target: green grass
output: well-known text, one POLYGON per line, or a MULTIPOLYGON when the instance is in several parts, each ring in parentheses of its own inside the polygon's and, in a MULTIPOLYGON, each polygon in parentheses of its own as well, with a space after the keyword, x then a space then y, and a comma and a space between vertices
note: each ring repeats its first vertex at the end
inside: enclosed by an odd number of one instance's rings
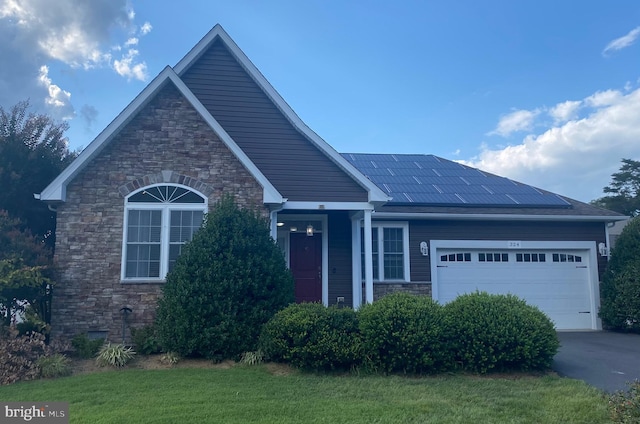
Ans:
POLYGON ((294 373, 274 376, 265 366, 251 367, 238 366, 228 369, 118 370, 56 379, 25 382, 0 388, 0 400, 5 401, 70 401, 70 423, 79 423, 394 423, 607 423, 608 419, 605 399, 599 391, 579 381, 551 376, 512 378, 456 376, 418 378, 373 376, 332 376, 294 373))

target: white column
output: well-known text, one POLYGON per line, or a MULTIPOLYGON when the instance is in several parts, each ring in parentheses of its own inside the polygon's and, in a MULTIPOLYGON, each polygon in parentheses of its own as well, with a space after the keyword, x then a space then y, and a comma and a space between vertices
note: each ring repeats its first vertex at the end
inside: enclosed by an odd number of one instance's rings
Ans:
POLYGON ((361 260, 361 230, 360 232, 362 215, 360 212, 351 218, 352 232, 352 286, 353 308, 355 310, 361 306, 362 302, 362 283, 361 260))
POLYGON ((372 241, 371 234, 372 230, 371 219, 371 210, 364 210, 364 233, 365 271, 365 289, 366 303, 373 303, 373 273, 372 250, 372 241))
POLYGON ((277 218, 278 212, 279 211, 275 210, 270 212, 270 233, 272 238, 277 241, 277 218))

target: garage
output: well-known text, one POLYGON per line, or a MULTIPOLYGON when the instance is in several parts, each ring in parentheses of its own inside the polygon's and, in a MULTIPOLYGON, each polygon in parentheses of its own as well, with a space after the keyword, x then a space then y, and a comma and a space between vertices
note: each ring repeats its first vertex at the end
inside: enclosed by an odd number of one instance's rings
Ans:
POLYGON ((513 294, 538 307, 549 316, 558 330, 598 329, 596 304, 600 304, 597 298, 597 269, 593 243, 579 242, 467 241, 432 241, 432 283, 434 299, 443 304, 455 299, 458 295, 479 290, 494 294, 513 294))

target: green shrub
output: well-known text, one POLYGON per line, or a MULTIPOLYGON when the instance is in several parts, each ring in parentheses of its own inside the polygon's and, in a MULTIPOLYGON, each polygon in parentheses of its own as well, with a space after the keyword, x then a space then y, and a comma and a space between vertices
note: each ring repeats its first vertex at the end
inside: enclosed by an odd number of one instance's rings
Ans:
POLYGON ((39 374, 39 370, 36 364, 37 359, 46 354, 48 350, 44 340, 46 336, 36 332, 20 336, 15 328, 4 328, 2 337, 0 337, 0 385, 10 384, 19 381, 36 379, 39 374))
POLYGON ((619 391, 609 396, 608 403, 608 407, 611 419, 613 423, 632 424, 636 424, 640 423, 640 380, 636 380, 629 384, 629 391, 619 391))
POLYGON ((54 354, 40 357, 36 362, 36 365, 39 370, 40 376, 44 378, 53 378, 71 375, 72 371, 69 358, 62 354, 54 354))
POLYGON ((216 360, 238 358, 242 352, 256 350, 261 328, 273 315, 293 301, 293 280, 282 253, 270 235, 267 221, 254 211, 238 208, 229 196, 225 196, 206 217, 204 225, 184 248, 163 286, 163 295, 158 303, 157 316, 157 326, 161 344, 166 351, 173 351, 183 356, 201 356, 216 360))
POLYGON ((412 295, 405 293, 394 293, 362 307, 359 312, 359 322, 364 352, 367 357, 367 366, 375 370, 389 373, 393 372, 412 373, 435 373, 451 368, 451 355, 443 332, 442 321, 443 315, 441 307, 429 297, 412 295))
POLYGON ((640 218, 634 218, 627 224, 618 238, 612 252, 600 285, 601 303, 599 314, 606 329, 621 331, 627 331, 640 332, 640 278, 640 218))
POLYGON ((133 349, 122 344, 118 344, 112 345, 110 342, 105 345, 103 345, 97 355, 96 360, 97 365, 102 367, 107 366, 118 367, 122 367, 135 357, 136 353, 133 349))
POLYGON ((162 350, 156 326, 154 325, 149 325, 139 328, 131 328, 132 340, 137 352, 144 355, 148 355, 160 353, 162 350))
POLYGON ((86 359, 94 358, 104 343, 104 339, 96 339, 92 340, 88 338, 87 334, 78 334, 72 339, 71 344, 75 351, 75 355, 81 358, 86 359))
POLYGON ((492 371, 523 370, 545 369, 550 367, 559 347, 559 341, 553 325, 549 318, 537 308, 512 295, 492 295, 484 292, 462 295, 444 306, 445 318, 445 330, 450 338, 456 361, 463 370, 482 373, 492 371))
POLYGON ((339 309, 335 307, 326 307, 317 303, 305 303, 301 304, 293 304, 278 313, 264 326, 260 339, 260 346, 266 357, 272 361, 289 363, 296 367, 311 370, 347 370, 359 363, 361 350, 356 313, 350 308, 339 309))

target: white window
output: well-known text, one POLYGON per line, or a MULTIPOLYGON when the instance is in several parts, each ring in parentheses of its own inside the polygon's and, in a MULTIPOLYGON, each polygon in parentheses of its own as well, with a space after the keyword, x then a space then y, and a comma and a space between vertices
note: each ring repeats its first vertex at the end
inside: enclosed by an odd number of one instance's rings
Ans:
MULTIPOLYGON (((409 281, 409 256, 408 223, 404 222, 372 222, 372 247, 373 279, 377 281, 409 281)), ((364 279, 364 230, 362 229, 361 238, 362 274, 364 279)))
POLYGON ((184 244, 191 239, 195 231, 200 228, 207 209, 207 198, 184 186, 163 184, 146 187, 129 195, 125 201, 124 230, 122 264, 122 280, 127 281, 162 281, 173 266, 184 244))

